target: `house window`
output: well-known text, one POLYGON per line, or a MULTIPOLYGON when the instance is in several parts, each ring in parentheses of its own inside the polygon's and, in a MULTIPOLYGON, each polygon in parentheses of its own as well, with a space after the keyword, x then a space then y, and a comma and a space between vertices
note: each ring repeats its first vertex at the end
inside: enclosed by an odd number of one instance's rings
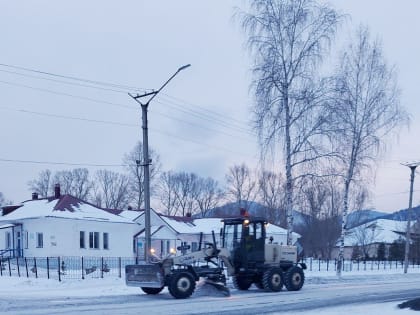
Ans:
POLYGON ((39 248, 43 248, 43 233, 36 233, 36 247, 39 248))
POLYGON ((89 248, 92 249, 99 249, 99 232, 89 232, 89 248))
POLYGON ((198 243, 196 242, 192 242, 191 245, 191 251, 194 252, 198 250, 198 243))
POLYGON ((10 249, 12 247, 11 244, 12 242, 11 237, 11 233, 9 232, 5 232, 5 236, 6 244, 5 242, 6 249, 10 249))
POLYGON ((27 249, 29 248, 29 235, 28 231, 24 231, 24 248, 27 249))
POLYGON ((80 248, 86 248, 85 241, 85 231, 80 231, 80 248))
POLYGON ((103 249, 104 249, 108 250, 109 248, 109 234, 107 233, 103 233, 103 249))

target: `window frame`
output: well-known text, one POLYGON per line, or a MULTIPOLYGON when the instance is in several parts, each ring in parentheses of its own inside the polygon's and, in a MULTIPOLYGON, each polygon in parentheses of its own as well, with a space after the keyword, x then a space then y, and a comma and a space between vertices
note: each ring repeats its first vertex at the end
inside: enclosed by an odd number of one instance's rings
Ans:
POLYGON ((43 236, 43 232, 36 232, 36 248, 44 248, 43 236))
POLYGON ((109 250, 109 233, 107 232, 103 232, 102 237, 103 245, 103 249, 105 250, 109 250))
POLYGON ((86 249, 86 232, 84 231, 80 231, 79 236, 79 248, 82 249, 86 249))

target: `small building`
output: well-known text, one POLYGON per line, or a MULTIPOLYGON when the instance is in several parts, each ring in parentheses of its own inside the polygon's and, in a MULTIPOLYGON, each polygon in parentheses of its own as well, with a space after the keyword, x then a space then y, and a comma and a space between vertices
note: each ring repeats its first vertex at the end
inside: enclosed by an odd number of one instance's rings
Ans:
MULTIPOLYGON (((391 245, 396 241, 405 242, 407 221, 399 221, 388 219, 377 219, 372 221, 365 223, 348 230, 345 236, 344 259, 367 258, 377 258, 379 245, 384 243, 384 254, 385 258, 389 258, 389 250, 391 245)), ((332 257, 338 258, 339 248, 337 243, 337 247, 333 249, 332 257)))
POLYGON ((68 194, 60 195, 60 188, 56 186, 55 196, 47 198, 38 199, 37 194, 33 194, 33 198, 19 205, 4 207, 0 222, 0 257, 36 257, 69 256, 118 257, 134 257, 134 252, 132 240, 134 235, 139 232, 139 225, 128 218, 113 214, 68 194))

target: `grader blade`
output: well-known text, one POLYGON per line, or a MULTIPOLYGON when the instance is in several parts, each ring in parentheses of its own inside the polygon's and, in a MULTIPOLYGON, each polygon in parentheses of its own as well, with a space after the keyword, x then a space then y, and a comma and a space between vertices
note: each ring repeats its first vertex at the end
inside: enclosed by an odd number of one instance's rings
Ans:
POLYGON ((138 264, 140 265, 127 265, 125 268, 126 275, 125 276, 127 286, 131 286, 153 288, 162 288, 164 285, 164 276, 162 268, 159 264, 142 264, 144 265, 138 264))
POLYGON ((230 295, 230 291, 228 287, 223 284, 222 283, 213 281, 209 279, 207 279, 206 278, 205 283, 210 285, 219 291, 225 296, 229 297, 230 295))

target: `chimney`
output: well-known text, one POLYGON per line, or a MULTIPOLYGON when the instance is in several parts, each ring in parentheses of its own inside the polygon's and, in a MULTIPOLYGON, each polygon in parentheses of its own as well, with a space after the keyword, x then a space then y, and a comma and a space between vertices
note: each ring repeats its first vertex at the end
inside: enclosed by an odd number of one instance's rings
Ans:
POLYGON ((32 195, 32 200, 38 200, 38 193, 37 192, 33 192, 32 195))
POLYGON ((191 212, 187 212, 186 215, 186 217, 191 217, 192 216, 191 212))
POLYGON ((54 196, 56 199, 60 198, 61 194, 60 188, 60 184, 55 184, 54 189, 54 196))

